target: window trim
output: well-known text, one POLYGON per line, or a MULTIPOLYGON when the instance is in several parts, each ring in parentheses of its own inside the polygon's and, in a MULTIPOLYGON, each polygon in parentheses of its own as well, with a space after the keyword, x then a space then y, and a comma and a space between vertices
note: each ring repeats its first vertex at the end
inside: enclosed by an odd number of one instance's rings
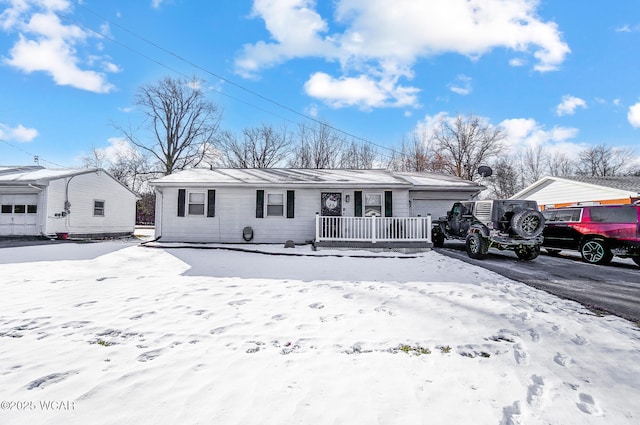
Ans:
POLYGON ((264 217, 285 217, 286 209, 286 193, 278 191, 279 192, 273 191, 275 192, 265 192, 264 201, 265 209, 264 207, 265 214, 264 212, 264 217), (280 195, 282 203, 280 204, 269 204, 269 199, 270 195, 280 195), (275 214, 270 214, 269 210, 269 206, 279 206, 282 208, 281 213, 277 215, 275 214))
POLYGON ((186 215, 194 217, 206 217, 207 213, 207 203, 208 193, 206 190, 200 191, 193 191, 187 190, 186 195, 186 215), (202 195, 203 199, 202 203, 191 202, 191 194, 198 194, 202 195), (202 205, 202 213, 191 213, 191 205, 202 205))
POLYGON ((105 217, 106 202, 104 200, 98 199, 94 199, 93 212, 93 216, 96 217, 105 217), (103 203, 102 204, 102 207, 99 207, 95 204, 99 202, 103 203), (102 214, 97 214, 96 211, 100 211, 101 209, 102 214))
POLYGON ((372 217, 372 215, 367 215, 367 208, 369 205, 379 207, 379 215, 376 215, 376 217, 385 217, 384 202, 384 196, 383 192, 363 192, 362 197, 362 211, 363 217, 372 217), (367 196, 374 195, 378 196, 380 200, 380 204, 371 204, 367 203, 367 196))

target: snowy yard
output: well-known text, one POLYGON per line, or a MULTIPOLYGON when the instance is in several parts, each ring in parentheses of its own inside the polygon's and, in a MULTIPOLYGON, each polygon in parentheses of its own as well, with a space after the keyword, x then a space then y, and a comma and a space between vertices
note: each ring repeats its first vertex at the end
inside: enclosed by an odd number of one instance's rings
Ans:
POLYGON ((431 252, 412 256, 335 252, 313 252, 308 248, 256 247, 267 251, 305 255, 287 256, 213 249, 144 247, 128 242, 107 242, 96 244, 61 244, 0 249, 0 423, 5 424, 394 424, 607 424, 640 424, 640 327, 614 316, 598 317, 582 307, 479 268, 431 252))

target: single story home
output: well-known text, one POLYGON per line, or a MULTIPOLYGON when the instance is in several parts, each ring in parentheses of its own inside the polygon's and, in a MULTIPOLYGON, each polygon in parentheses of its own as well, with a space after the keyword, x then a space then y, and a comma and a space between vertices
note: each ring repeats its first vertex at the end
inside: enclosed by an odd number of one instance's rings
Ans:
POLYGON ((636 176, 604 177, 578 176, 570 176, 558 177, 548 176, 541 179, 511 197, 514 199, 521 199, 536 200, 541 209, 578 205, 631 204, 640 201, 640 177, 636 176))
POLYGON ((453 177, 427 173, 403 173, 384 170, 308 169, 210 169, 197 168, 181 171, 150 182, 156 193, 155 235, 163 241, 173 242, 268 243, 283 243, 287 241, 298 243, 323 243, 353 242, 370 243, 409 241, 430 242, 430 225, 425 221, 445 214, 455 201, 471 199, 485 187, 472 182, 453 177))
POLYGON ((99 237, 128 235, 134 233, 137 195, 122 184, 103 169, 47 169, 41 166, 24 166, 20 167, 0 166, 0 236, 29 236, 62 237, 99 237))

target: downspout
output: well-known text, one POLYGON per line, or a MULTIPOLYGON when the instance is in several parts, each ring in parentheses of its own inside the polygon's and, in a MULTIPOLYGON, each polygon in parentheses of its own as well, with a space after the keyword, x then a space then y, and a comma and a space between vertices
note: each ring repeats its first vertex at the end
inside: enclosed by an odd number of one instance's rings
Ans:
MULTIPOLYGON (((43 231, 44 226, 43 221, 43 217, 47 217, 45 216, 47 215, 42 213, 42 208, 38 208, 38 220, 39 232, 41 237, 46 237, 46 236, 43 231)), ((28 186, 33 189, 37 190, 41 194, 44 190, 44 188, 39 187, 29 183, 28 186)), ((40 195, 37 197, 40 198, 40 195)), ((38 205, 40 202, 39 200, 38 205)))

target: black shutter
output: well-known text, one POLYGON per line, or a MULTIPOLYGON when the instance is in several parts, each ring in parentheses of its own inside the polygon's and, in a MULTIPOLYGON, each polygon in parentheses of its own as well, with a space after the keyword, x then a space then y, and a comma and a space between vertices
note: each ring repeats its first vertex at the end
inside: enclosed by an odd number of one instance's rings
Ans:
POLYGON ((185 215, 186 192, 186 190, 184 189, 179 189, 178 192, 178 202, 177 215, 180 217, 184 217, 185 215))
POLYGON ((257 190, 256 193, 256 218, 263 218, 264 216, 264 190, 257 190))
POLYGON ((208 200, 207 207, 207 217, 215 217, 215 199, 216 191, 214 190, 208 190, 207 196, 208 200))
POLYGON ((362 217, 363 213, 362 204, 363 197, 362 199, 362 191, 355 191, 354 194, 354 216, 357 217, 362 217))
POLYGON ((385 217, 392 217, 392 191, 385 191, 385 217))
POLYGON ((287 207, 286 205, 287 210, 286 217, 289 218, 294 218, 295 204, 295 191, 291 190, 288 190, 287 193, 287 207))

